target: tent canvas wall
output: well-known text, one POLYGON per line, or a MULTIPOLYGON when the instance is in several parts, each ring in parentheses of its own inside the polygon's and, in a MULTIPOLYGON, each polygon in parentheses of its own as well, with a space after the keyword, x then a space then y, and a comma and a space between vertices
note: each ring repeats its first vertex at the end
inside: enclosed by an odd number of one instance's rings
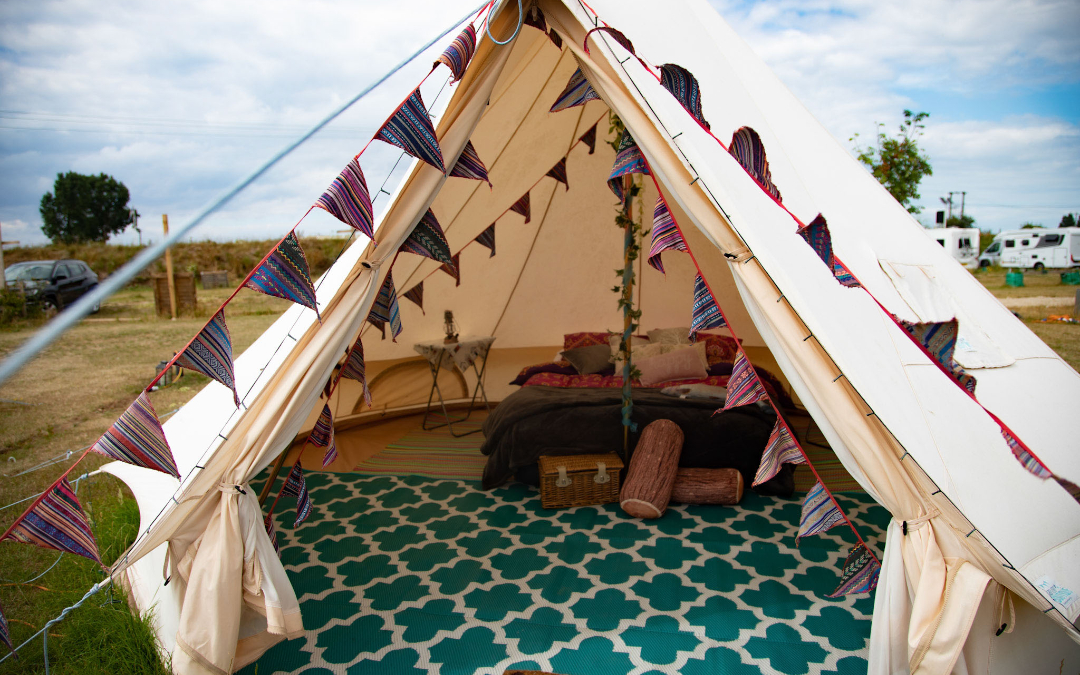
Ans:
MULTIPOLYGON (((956 356, 978 379, 979 400, 1015 430, 1057 474, 1080 483, 1070 407, 1080 396, 1080 377, 948 256, 803 107, 703 0, 663 3, 599 0, 591 8, 632 39, 641 56, 686 67, 701 83, 705 115, 720 140, 746 125, 759 132, 785 206, 807 223, 819 212, 827 218, 837 252, 870 292, 842 287, 796 232, 794 222, 638 62, 606 35, 593 33, 589 55, 581 48, 595 15, 584 4, 543 0, 537 4, 566 47, 559 53, 538 30, 524 29, 505 47, 484 39, 436 129, 449 164, 470 138, 489 167, 493 186, 446 176, 417 162, 379 225, 374 249, 354 244, 326 274, 318 293, 322 322, 310 311, 293 306, 236 361, 236 378, 245 404, 237 411, 226 388, 211 383, 164 425, 183 481, 125 465, 108 468, 131 485, 141 506, 143 534, 119 564, 139 608, 153 611, 177 672, 215 672, 242 665, 300 626, 298 603, 264 533, 257 501, 243 486, 315 420, 323 385, 360 330, 391 263, 399 293, 426 276, 426 314, 402 302, 403 334, 396 343, 365 329, 364 342, 371 374, 412 355, 411 343, 440 335, 442 309, 451 309, 467 332, 497 336, 489 380, 495 400, 508 392, 502 384, 523 365, 550 359, 564 332, 622 327, 609 286, 622 254, 611 194, 604 182, 612 154, 569 148, 591 124, 613 109, 637 141, 719 302, 748 346, 767 352, 853 478, 892 513, 871 638, 871 672, 949 672, 961 654, 969 670, 1006 672, 1032 654, 1075 663, 1079 602, 1063 605, 1035 585, 1045 580, 1080 592, 1080 506, 1058 484, 1033 477, 1010 455, 996 423, 913 345, 870 296, 903 320, 957 319, 968 350, 956 356), (569 150, 569 190, 549 179, 534 190, 531 223, 509 213, 497 227, 498 256, 474 245, 464 252, 460 288, 428 259, 393 255, 429 206, 441 221, 454 252, 474 238, 569 150), (573 71, 579 66, 603 100, 556 114, 547 111, 573 71), (1004 587, 1020 600, 1015 632, 993 636, 1004 587), (1054 392, 1043 401, 1031 391, 1054 392), (163 585, 166 564, 174 580, 163 585)), ((645 327, 688 324, 693 269, 684 254, 667 253, 667 278, 644 267, 640 295, 645 327)), ((503 2, 493 11, 492 34, 510 36, 517 19, 516 5, 503 2)), ((359 387, 345 387, 333 402, 340 422, 356 411, 359 387)), ((423 401, 404 384, 397 407, 423 401)))

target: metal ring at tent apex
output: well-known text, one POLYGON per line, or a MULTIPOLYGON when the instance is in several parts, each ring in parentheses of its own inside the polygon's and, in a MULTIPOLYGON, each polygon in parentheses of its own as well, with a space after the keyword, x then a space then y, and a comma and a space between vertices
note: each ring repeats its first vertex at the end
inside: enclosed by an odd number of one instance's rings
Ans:
POLYGON ((485 27, 485 31, 488 37, 496 44, 502 46, 508 44, 516 38, 523 24, 523 17, 524 19, 522 4, 522 0, 517 0, 518 14, 519 14, 516 28, 512 35, 505 41, 501 42, 495 39, 490 32, 490 20, 485 27))

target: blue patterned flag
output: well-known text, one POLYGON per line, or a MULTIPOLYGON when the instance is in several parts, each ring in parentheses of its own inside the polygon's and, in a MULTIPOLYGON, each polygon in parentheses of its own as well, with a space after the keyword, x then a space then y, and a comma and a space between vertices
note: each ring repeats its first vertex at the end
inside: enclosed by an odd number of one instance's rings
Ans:
POLYGON ((694 298, 692 310, 692 317, 689 336, 692 340, 697 332, 713 328, 718 328, 726 326, 726 322, 720 309, 701 274, 696 274, 694 289, 694 298))
POLYGON ((176 464, 153 406, 145 390, 98 440, 92 448, 93 451, 110 458, 142 467, 159 471, 180 478, 176 464))
MULTIPOLYGON (((4 615, 2 607, 0 607, 0 640, 6 645, 8 649, 14 653, 14 647, 10 635, 8 622, 5 615, 4 615)), ((16 653, 16 660, 18 657, 16 653)))
POLYGON ((451 261, 452 262, 441 265, 439 269, 443 271, 455 279, 455 287, 460 286, 461 281, 460 268, 460 253, 453 255, 451 261))
POLYGON ((958 335, 958 322, 955 318, 945 322, 935 322, 915 323, 900 321, 901 325, 946 372, 970 394, 974 395, 976 384, 975 377, 967 373, 953 358, 958 335))
POLYGON ((589 146, 589 155, 594 154, 597 136, 597 125, 595 122, 578 140, 589 146))
POLYGON ((876 588, 881 567, 876 558, 864 544, 859 543, 849 552, 841 572, 840 584, 832 593, 825 596, 831 598, 838 598, 850 594, 869 593, 876 588))
POLYGON ((444 173, 446 172, 440 147, 430 118, 422 100, 418 87, 376 134, 375 138, 396 146, 413 156, 437 168, 444 173))
POLYGON ((743 351, 739 348, 734 362, 732 372, 727 385, 727 394, 723 410, 751 404, 763 399, 767 398, 767 394, 754 368, 746 357, 743 351))
POLYGON ((176 359, 175 365, 200 372, 219 382, 232 391, 235 405, 239 408, 239 400, 236 389, 232 353, 231 338, 222 309, 209 321, 195 338, 176 359))
POLYGON ((324 468, 337 458, 337 451, 336 447, 332 414, 328 404, 325 404, 323 409, 309 437, 309 441, 313 446, 326 448, 322 462, 324 468))
POLYGON ((525 224, 529 223, 531 219, 531 202, 530 193, 528 191, 510 207, 510 211, 518 213, 524 216, 525 220, 524 221, 525 224))
POLYGON ((783 464, 805 464, 806 460, 799 446, 790 433, 787 427, 778 419, 771 434, 752 485, 757 486, 775 477, 779 472, 783 464))
POLYGON ((591 86, 579 67, 573 74, 564 89, 559 95, 549 112, 559 112, 574 107, 582 105, 592 100, 600 100, 600 97, 591 86))
POLYGON ((366 383, 365 362, 363 345, 360 336, 358 336, 352 348, 349 352, 345 363, 343 366, 339 377, 355 380, 360 383, 363 388, 364 397, 366 402, 369 407, 371 406, 371 395, 366 383))
POLYGON ((623 184, 622 177, 630 174, 639 174, 650 175, 649 171, 643 155, 628 130, 624 130, 621 137, 614 165, 607 181, 609 187, 618 198, 621 203, 624 199, 623 184))
POLYGON ((482 232, 475 238, 476 242, 490 249, 490 253, 489 258, 494 256, 496 252, 495 229, 495 223, 492 223, 482 232))
POLYGON ((759 185, 779 202, 782 202, 780 192, 772 181, 771 174, 763 144, 758 133, 749 127, 742 127, 734 133, 729 148, 730 153, 759 185))
POLYGON ((710 125, 703 116, 700 87, 696 78, 686 69, 678 65, 669 63, 660 66, 661 85, 671 93, 682 106, 706 129, 711 129, 710 125))
MULTIPOLYGON (((662 273, 666 273, 662 263, 662 251, 673 250, 687 252, 687 246, 661 194, 657 199, 654 208, 654 219, 651 234, 652 240, 648 260, 649 264, 662 273)), ((697 284, 695 280, 695 306, 697 294, 697 284)))
POLYGON ((97 546, 87 518, 65 474, 34 501, 31 505, 0 538, 0 542, 10 540, 83 556, 102 565, 97 546))
POLYGON ((361 232, 369 238, 373 238, 373 213, 371 200, 365 178, 357 159, 355 157, 320 197, 314 205, 329 213, 345 224, 361 232))
POLYGON ((423 302, 424 282, 420 281, 415 285, 404 293, 403 293, 402 297, 408 299, 419 306, 425 315, 427 313, 423 311, 423 302))
POLYGON ((446 65, 452 71, 452 81, 456 82, 462 78, 476 50, 477 35, 474 27, 470 24, 461 32, 436 61, 433 67, 441 63, 446 65))
POLYGON ((568 191, 567 160, 568 158, 564 157, 544 175, 554 178, 557 181, 563 183, 568 191))
POLYGON ((862 286, 847 267, 834 255, 830 232, 825 218, 819 213, 809 224, 799 227, 797 233, 805 240, 828 267, 837 281, 843 286, 853 288, 858 288, 862 286))
POLYGON ((491 188, 491 184, 487 170, 477 153, 470 139, 466 145, 449 174, 452 177, 460 177, 487 182, 491 188))
MULTIPOLYGON (((298 527, 311 514, 312 506, 301 465, 299 459, 293 466, 286 480, 281 495, 297 498, 296 517, 293 527, 298 527)), ((332 441, 332 429, 331 431, 331 443, 332 441)))
POLYGON ((314 310, 321 322, 307 261, 294 232, 290 232, 279 244, 275 250, 263 261, 243 286, 271 296, 286 299, 314 310))
POLYGON ((398 250, 430 258, 444 264, 452 261, 449 245, 441 227, 432 211, 428 209, 398 250))
POLYGON ((808 493, 804 499, 802 506, 799 531, 797 537, 797 541, 802 538, 820 533, 844 522, 845 518, 836 503, 819 480, 808 493))
POLYGON ((387 276, 374 302, 367 320, 377 326, 390 324, 392 338, 396 343, 396 337, 402 332, 402 326, 396 292, 391 271, 387 276))

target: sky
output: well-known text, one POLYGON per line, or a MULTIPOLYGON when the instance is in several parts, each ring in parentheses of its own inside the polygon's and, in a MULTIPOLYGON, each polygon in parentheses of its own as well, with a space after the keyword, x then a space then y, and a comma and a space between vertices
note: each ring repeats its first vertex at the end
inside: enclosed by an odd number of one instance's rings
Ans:
MULTIPOLYGON (((161 214, 167 213, 174 229, 312 125, 474 9, 474 0, 412 0, 404 2, 306 0, 220 3, 207 0, 150 3, 119 0, 7 0, 0 4, 0 222, 4 241, 44 243, 38 206, 59 172, 109 173, 130 188, 144 243, 161 237, 161 214)), ((922 222, 929 224, 947 193, 965 191, 965 211, 985 230, 998 231, 1033 222, 1054 228, 1066 212, 1080 212, 1080 4, 1072 0, 906 0, 902 3, 865 0, 709 1, 845 147, 873 142, 880 123, 893 134, 905 109, 929 112, 921 142, 935 171, 921 183, 922 222)), ((275 239, 291 227, 427 71, 449 36, 367 96, 191 234, 192 240, 275 239)), ((391 173, 400 153, 378 141, 364 154, 363 166, 373 193, 384 183, 390 190, 405 172, 404 161, 391 173)), ((422 86, 423 99, 435 110, 450 97, 443 68, 422 86)), ((302 234, 334 234, 344 226, 318 209, 300 225, 302 234)), ((131 228, 111 241, 138 242, 140 235, 131 228)), ((375 201, 377 214, 388 202, 385 193, 375 201)))

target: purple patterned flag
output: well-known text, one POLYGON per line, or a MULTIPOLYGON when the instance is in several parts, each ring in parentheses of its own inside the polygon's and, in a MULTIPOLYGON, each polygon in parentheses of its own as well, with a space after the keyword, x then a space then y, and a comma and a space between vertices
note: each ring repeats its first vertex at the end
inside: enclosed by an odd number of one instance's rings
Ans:
POLYGON ((658 196, 654 209, 654 220, 651 234, 652 240, 648 260, 649 264, 662 273, 666 273, 662 263, 662 251, 673 250, 687 252, 687 246, 662 196, 658 196))
POLYGON ((450 263, 441 265, 439 269, 445 272, 455 279, 455 287, 460 286, 461 281, 460 272, 460 253, 453 255, 450 263))
POLYGON ((772 181, 771 174, 763 144, 758 133, 749 127, 742 127, 734 133, 729 149, 730 153, 757 183, 779 202, 782 202, 780 192, 772 181))
POLYGON ((442 229, 433 212, 429 208, 401 246, 400 251, 414 254, 430 258, 438 262, 447 263, 452 260, 449 246, 442 229))
POLYGON ((830 233, 825 218, 819 213, 810 223, 799 228, 797 232, 811 247, 823 262, 831 268, 835 267, 830 233))
POLYGON ((865 545, 859 543, 851 549, 842 569, 840 583, 834 591, 825 597, 836 598, 851 594, 869 593, 876 588, 881 568, 880 564, 865 545))
POLYGON ((689 334, 690 339, 693 340, 697 332, 713 328, 718 328, 726 326, 726 322, 702 275, 697 274, 695 279, 692 318, 689 334))
POLYGON ((564 89, 559 95, 549 112, 559 112, 574 107, 582 105, 592 100, 599 100, 600 96, 595 91, 579 68, 573 74, 564 89))
POLYGON ((861 284, 859 282, 846 266, 846 265, 834 256, 833 259, 833 268, 834 276, 841 285, 851 288, 860 288, 861 284))
POLYGON ((418 305, 424 314, 426 314, 423 310, 423 286, 424 282, 422 280, 404 293, 402 297, 408 299, 418 305))
POLYGON ((321 323, 314 291, 306 258, 294 232, 290 232, 270 255, 255 270, 244 286, 265 294, 286 299, 314 310, 321 323))
POLYGON ((703 116, 700 88, 698 81, 689 71, 678 65, 669 63, 660 66, 661 85, 670 92, 687 111, 708 130, 710 125, 703 116))
POLYGON ((340 373, 340 377, 355 380, 361 384, 367 405, 371 408, 371 395, 366 383, 364 350, 361 338, 359 335, 349 353, 340 373))
POLYGON ((313 446, 326 448, 322 462, 324 468, 337 458, 337 452, 334 435, 333 419, 329 405, 325 404, 323 409, 309 437, 309 441, 313 446))
POLYGON ((273 514, 271 513, 264 516, 264 527, 268 537, 274 548, 275 552, 280 553, 280 549, 277 540, 277 534, 273 519, 273 514))
POLYGON ((475 238, 476 242, 490 249, 490 253, 489 258, 494 256, 496 252, 495 231, 495 223, 492 223, 482 232, 475 238))
POLYGON ((454 166, 450 171, 449 176, 454 177, 460 177, 487 182, 491 188, 491 184, 486 167, 480 159, 470 139, 467 143, 454 166))
POLYGON ((775 477, 781 468, 782 464, 805 464, 806 460, 800 448, 791 435, 787 427, 778 419, 775 424, 762 457, 756 476, 752 485, 757 486, 775 477))
POLYGON ((563 182, 568 191, 567 162, 567 158, 563 157, 560 161, 549 170, 545 175, 553 178, 559 182, 563 182))
POLYGON ((430 118, 422 100, 419 87, 410 96, 387 121, 374 138, 396 146, 413 156, 437 168, 444 173, 446 171, 440 147, 430 118))
POLYGON ((391 271, 387 275, 370 311, 368 321, 377 326, 381 324, 390 324, 392 340, 396 342, 396 337, 402 332, 402 326, 396 292, 391 271))
POLYGON ((461 32, 436 61, 433 67, 441 63, 445 64, 452 72, 452 82, 456 82, 462 78, 476 50, 477 37, 475 28, 470 24, 461 32))
MULTIPOLYGON (((301 465, 299 459, 293 466, 280 493, 284 496, 297 497, 296 517, 293 527, 298 527, 311 514, 312 506, 301 465)), ((328 415, 328 408, 323 412, 328 415)), ((331 429, 331 442, 333 433, 331 429)))
POLYGON ((157 470, 175 477, 180 478, 176 464, 153 406, 145 390, 99 439, 92 448, 93 451, 110 458, 146 468, 157 470))
POLYGON ((219 382, 232 391, 235 405, 239 408, 239 400, 236 390, 232 353, 231 338, 222 309, 212 318, 175 361, 175 365, 200 372, 219 382))
POLYGON ((757 374, 741 349, 739 349, 734 362, 732 372, 727 385, 727 396, 723 410, 727 410, 732 408, 751 404, 766 398, 767 394, 757 374))
POLYGON ((594 154, 597 136, 597 124, 594 123, 578 140, 589 146, 589 155, 594 154))
MULTIPOLYGON (((10 635, 9 625, 5 615, 4 615, 2 607, 0 607, 0 640, 6 645, 8 649, 14 653, 14 647, 10 635)), ((16 660, 18 657, 16 654, 16 660)))
POLYGON ((520 214, 525 217, 524 223, 526 224, 530 222, 531 218, 530 193, 526 192, 520 199, 511 206, 509 210, 520 214))
POLYGON ((373 213, 371 200, 365 178, 357 159, 353 158, 314 205, 322 208, 345 224, 361 232, 369 238, 373 238, 373 213))
POLYGON ((1053 477, 1052 472, 1037 458, 1033 455, 1027 447, 1023 444, 1010 432, 1002 428, 1001 433, 1014 457, 1019 461, 1025 470, 1039 478, 1044 480, 1053 477))
POLYGON ((0 541, 10 540, 83 556, 102 565, 97 546, 87 518, 65 474, 34 501, 27 511, 16 520, 4 535, 0 537, 0 541))
POLYGON ((799 531, 797 537, 797 541, 802 538, 820 533, 844 522, 844 516, 831 496, 819 480, 808 493, 804 499, 802 506, 799 531))
POLYGON ((637 173, 646 175, 650 174, 644 158, 639 148, 629 132, 625 129, 621 137, 614 165, 607 181, 609 187, 622 203, 624 199, 622 176, 637 173))
POLYGON ((925 349, 927 353, 951 375, 955 381, 971 394, 974 395, 976 380, 974 376, 970 375, 955 361, 953 357, 958 335, 958 322, 955 318, 945 322, 912 323, 905 321, 899 321, 904 329, 925 349))

